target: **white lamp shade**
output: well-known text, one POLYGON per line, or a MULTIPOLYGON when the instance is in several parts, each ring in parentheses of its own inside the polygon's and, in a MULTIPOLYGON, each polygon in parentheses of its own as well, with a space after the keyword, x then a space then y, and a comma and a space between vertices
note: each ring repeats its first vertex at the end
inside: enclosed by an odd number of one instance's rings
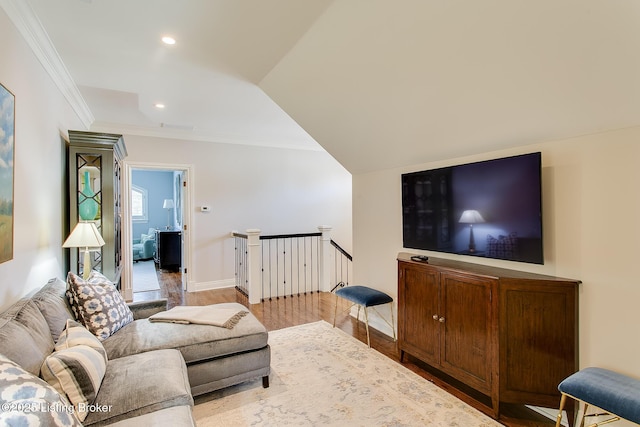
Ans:
POLYGON ((481 215, 477 210, 465 210, 462 214, 460 219, 459 222, 462 223, 474 224, 475 223, 481 223, 485 222, 485 221, 481 215))
POLYGON ((164 199, 163 206, 164 209, 170 209, 174 208, 174 203, 173 199, 164 199))
POLYGON ((63 248, 84 247, 86 248, 91 247, 100 247, 106 244, 105 243, 97 228, 93 222, 79 222, 75 227, 64 243, 63 248))

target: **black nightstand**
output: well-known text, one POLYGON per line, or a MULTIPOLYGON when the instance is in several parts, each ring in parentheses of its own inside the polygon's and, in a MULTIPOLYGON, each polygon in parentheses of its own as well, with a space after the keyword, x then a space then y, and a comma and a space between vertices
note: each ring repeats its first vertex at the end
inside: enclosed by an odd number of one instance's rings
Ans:
POLYGON ((181 236, 181 231, 156 230, 156 251, 154 259, 160 269, 166 269, 179 270, 181 265, 181 249, 182 245, 181 236))

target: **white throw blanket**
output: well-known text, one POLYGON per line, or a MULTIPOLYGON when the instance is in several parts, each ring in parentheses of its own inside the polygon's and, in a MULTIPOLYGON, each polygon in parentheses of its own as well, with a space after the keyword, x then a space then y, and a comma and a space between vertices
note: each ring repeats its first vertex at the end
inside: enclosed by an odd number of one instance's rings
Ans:
POLYGON ((150 322, 164 322, 186 324, 197 324, 217 326, 231 329, 249 312, 240 309, 216 307, 214 304, 207 306, 178 306, 166 311, 157 313, 149 317, 150 322))

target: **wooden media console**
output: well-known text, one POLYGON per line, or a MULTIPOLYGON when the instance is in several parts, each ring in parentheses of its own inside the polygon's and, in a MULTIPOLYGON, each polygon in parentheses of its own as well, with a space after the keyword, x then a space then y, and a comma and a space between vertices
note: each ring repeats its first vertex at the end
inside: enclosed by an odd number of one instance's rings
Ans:
MULTIPOLYGON (((398 343, 402 360, 407 353, 424 362, 446 377, 454 379, 485 396, 490 403, 487 409, 497 420, 500 414, 500 403, 524 404, 552 408, 556 408, 560 398, 558 383, 578 370, 578 291, 579 281, 443 259, 431 258, 425 262, 411 260, 411 254, 401 253, 398 257, 398 343)), ((568 408, 571 416, 574 408, 568 408)))

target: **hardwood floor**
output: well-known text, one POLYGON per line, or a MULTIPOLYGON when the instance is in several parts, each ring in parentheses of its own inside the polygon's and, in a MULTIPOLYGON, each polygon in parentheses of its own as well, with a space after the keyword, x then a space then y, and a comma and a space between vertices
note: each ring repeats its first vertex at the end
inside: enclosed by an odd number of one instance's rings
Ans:
MULTIPOLYGON (((321 320, 333 323, 336 300, 332 293, 312 293, 304 295, 276 299, 258 304, 249 304, 248 299, 234 288, 189 293, 182 290, 180 274, 163 270, 157 270, 161 290, 134 293, 134 301, 140 301, 167 298, 169 308, 179 305, 206 305, 224 302, 238 302, 246 306, 265 326, 270 331, 321 320)), ((508 427, 543 427, 554 426, 555 422, 532 411, 525 407, 502 405, 502 414, 499 422, 508 427)), ((411 356, 405 356, 404 366, 464 401, 482 412, 489 413, 489 408, 461 391, 444 382, 430 370, 427 366, 411 356)), ((335 326, 363 342, 367 342, 365 325, 348 314, 350 303, 339 298, 335 326)), ((399 350, 392 338, 370 328, 371 346, 382 354, 399 363, 399 350)))

